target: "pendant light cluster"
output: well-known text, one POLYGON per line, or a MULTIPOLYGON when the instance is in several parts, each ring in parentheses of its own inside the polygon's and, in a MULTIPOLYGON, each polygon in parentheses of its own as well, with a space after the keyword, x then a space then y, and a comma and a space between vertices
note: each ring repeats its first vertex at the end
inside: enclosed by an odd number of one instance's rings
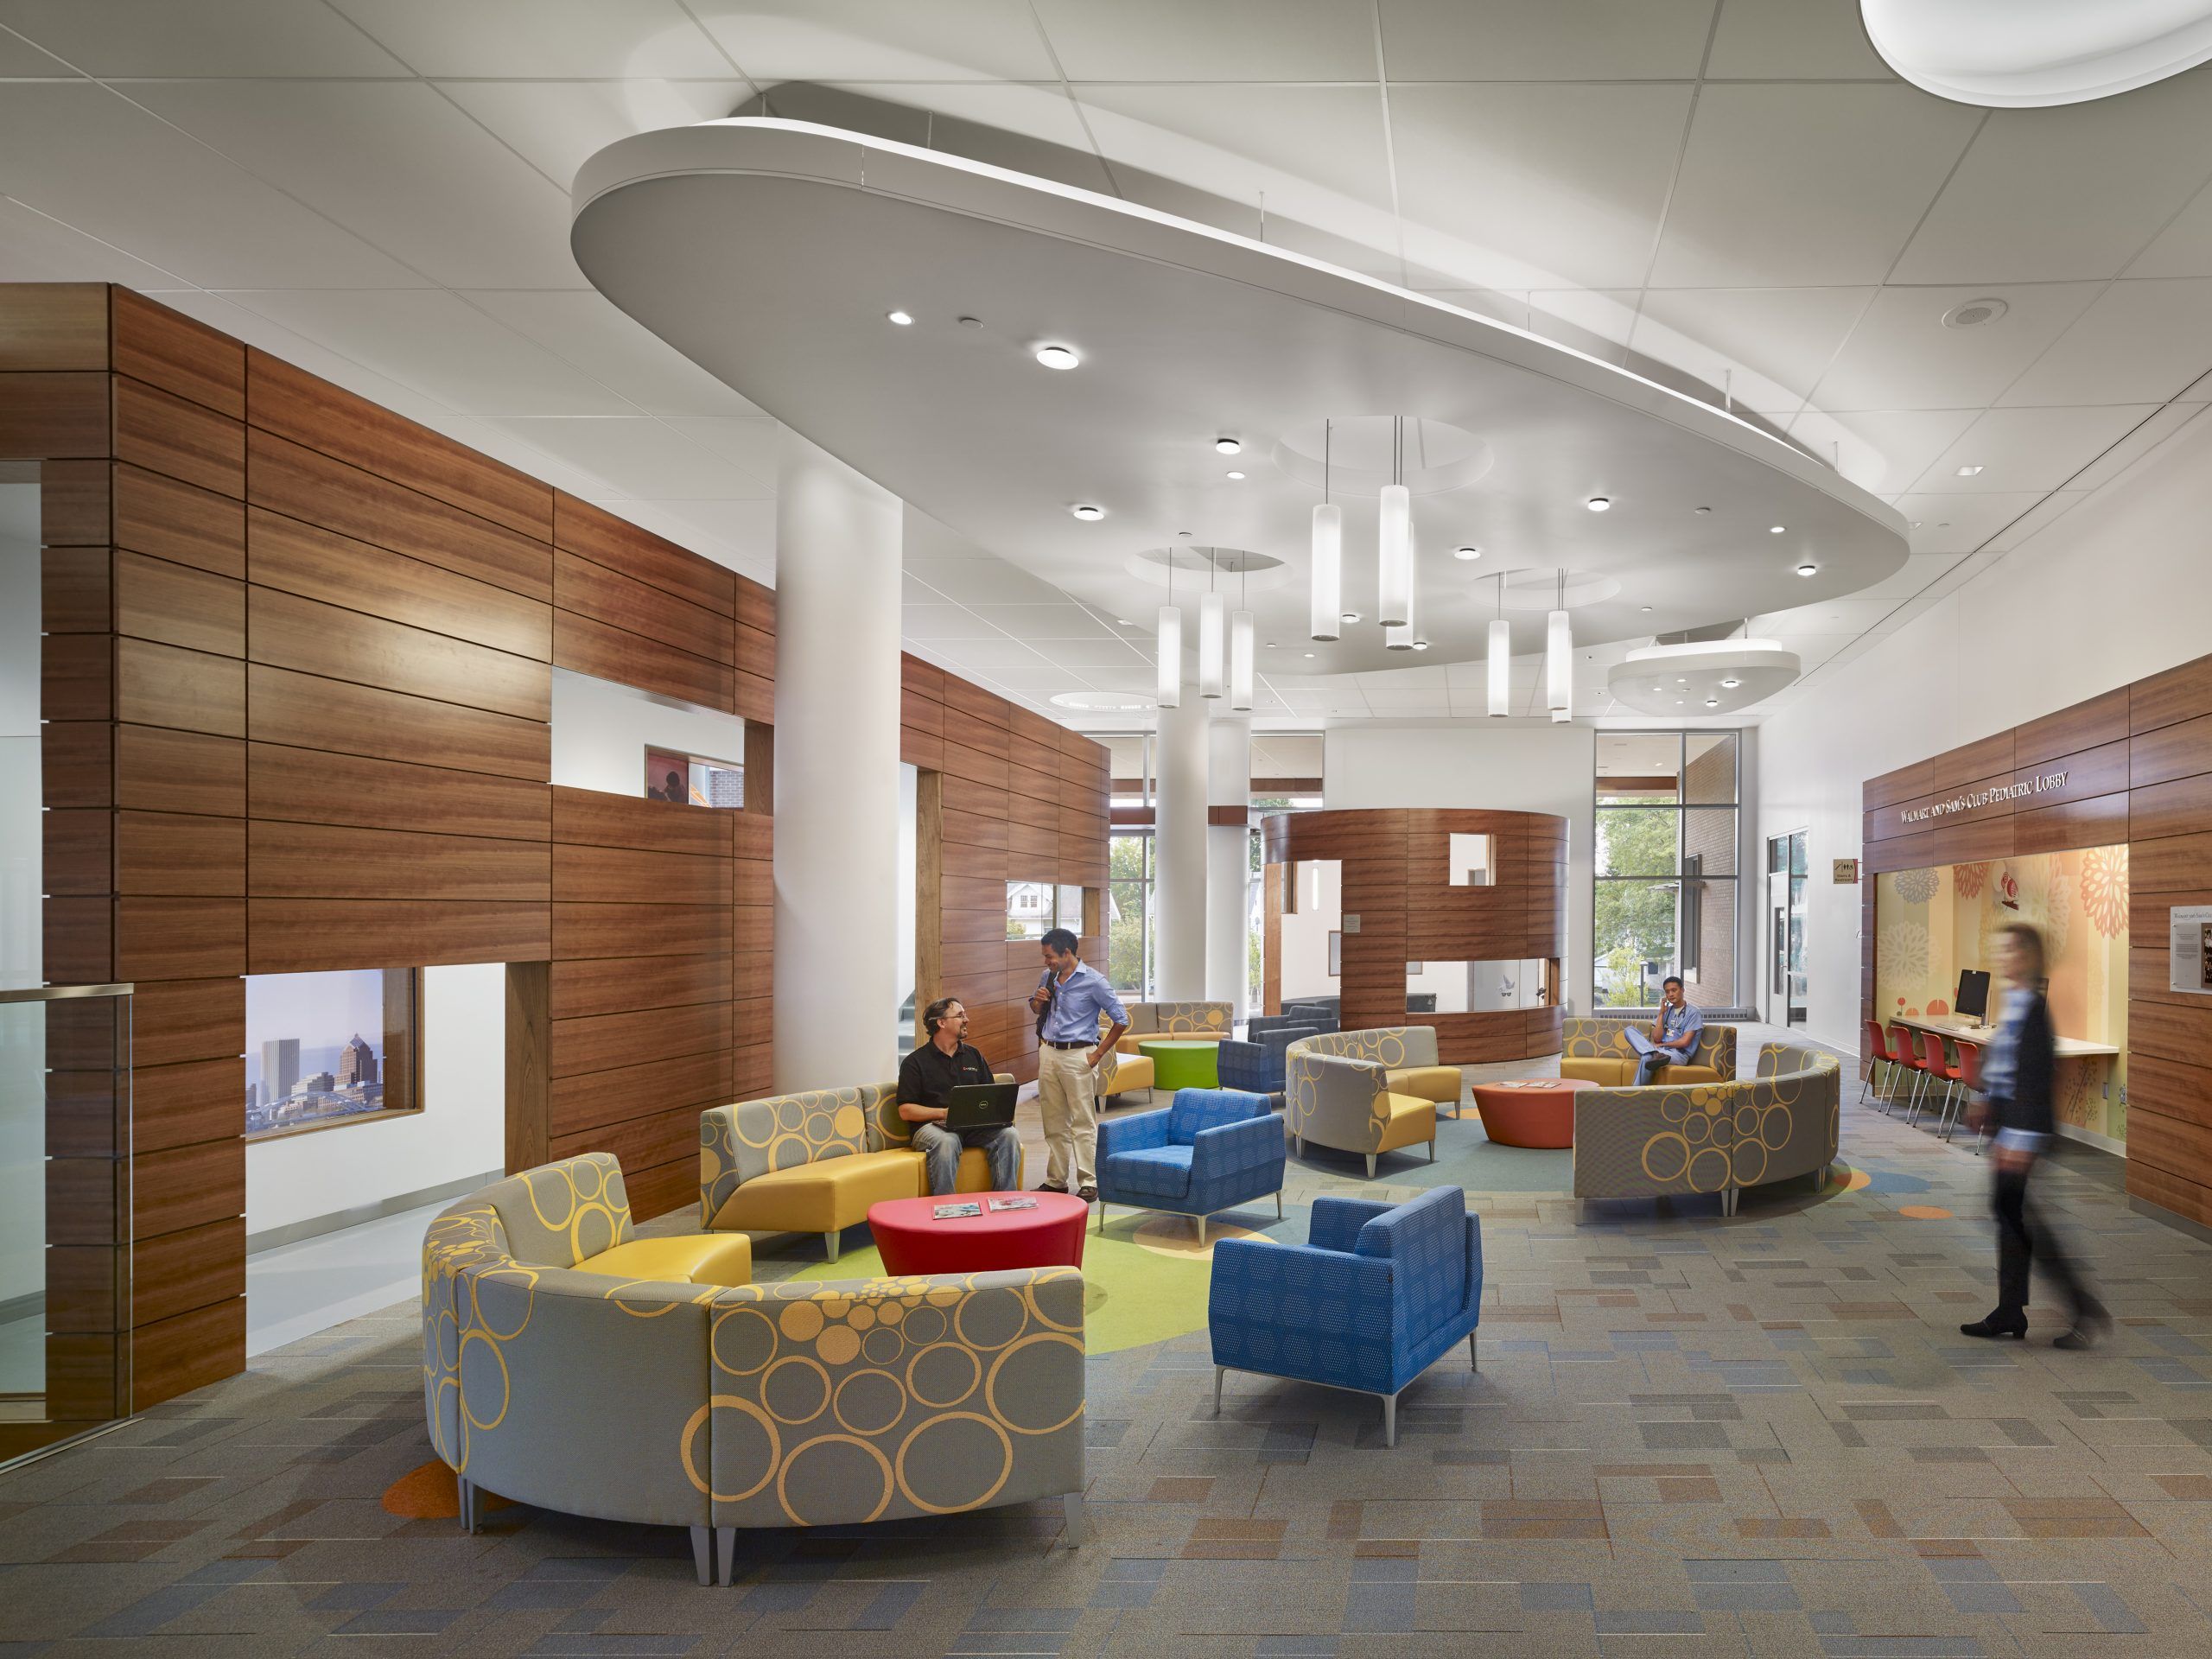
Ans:
MULTIPOLYGON (((1383 626, 1387 649, 1419 651, 1427 648, 1417 623, 1416 563, 1409 488, 1403 484, 1403 416, 1393 417, 1391 482, 1380 490, 1379 508, 1377 620, 1383 626)), ((1325 423, 1324 463, 1324 502, 1313 509, 1310 636, 1315 641, 1335 642, 1344 620, 1341 509, 1330 500, 1332 423, 1325 423)))
MULTIPOLYGON (((1219 549, 1206 549, 1210 587, 1199 598, 1198 626, 1198 692, 1203 699, 1217 700, 1226 696, 1233 712, 1249 712, 1253 709, 1255 685, 1255 618, 1245 606, 1243 589, 1244 573, 1240 562, 1238 609, 1225 615, 1224 597, 1217 589, 1219 549)), ((1179 707, 1181 688, 1182 612, 1173 602, 1173 589, 1175 555, 1171 549, 1168 558, 1169 601, 1158 612, 1156 702, 1162 709, 1179 707)))

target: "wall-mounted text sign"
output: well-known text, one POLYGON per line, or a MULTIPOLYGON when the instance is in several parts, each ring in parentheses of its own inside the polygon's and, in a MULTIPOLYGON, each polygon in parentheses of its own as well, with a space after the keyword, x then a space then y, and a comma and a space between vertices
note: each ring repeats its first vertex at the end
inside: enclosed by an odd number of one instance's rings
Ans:
POLYGON ((2172 992, 2212 995, 2212 906, 2174 906, 2170 912, 2170 988, 2172 992))
POLYGON ((2029 780, 1993 786, 1902 812, 1900 822, 1911 823, 1965 811, 1998 802, 2020 798, 2037 793, 2054 791, 2063 788, 2068 775, 2064 771, 2035 776, 2029 780))
POLYGON ((1835 885, 1856 885, 1859 878, 1859 860, 1854 858, 1832 860, 1832 883, 1835 885))

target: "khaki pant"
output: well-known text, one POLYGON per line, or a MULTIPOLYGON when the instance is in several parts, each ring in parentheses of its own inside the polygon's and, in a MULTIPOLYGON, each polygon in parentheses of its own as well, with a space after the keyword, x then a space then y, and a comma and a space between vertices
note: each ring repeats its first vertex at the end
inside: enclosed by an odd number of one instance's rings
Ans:
POLYGON ((1096 1109, 1097 1077, 1086 1062, 1087 1049, 1039 1046, 1039 1096, 1042 1124, 1048 1147, 1047 1183, 1063 1185, 1073 1192, 1096 1185, 1095 1160, 1097 1135, 1096 1109))

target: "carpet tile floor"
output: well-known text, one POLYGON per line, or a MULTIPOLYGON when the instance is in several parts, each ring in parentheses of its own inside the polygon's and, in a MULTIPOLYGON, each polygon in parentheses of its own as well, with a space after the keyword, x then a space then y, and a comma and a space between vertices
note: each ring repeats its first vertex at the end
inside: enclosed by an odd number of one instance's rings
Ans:
MULTIPOLYGON (((1234 1375, 1217 1420, 1204 1330, 1093 1356, 1088 1402, 1090 1541, 1066 1548, 1057 1503, 886 1528, 746 1535, 734 1588, 696 1588, 683 1535, 504 1508, 477 1535, 386 1512, 385 1489, 426 1459, 412 1306, 404 1304, 255 1357, 249 1372, 0 1479, 0 1655, 213 1654, 1245 1656, 1807 1655, 1827 1659, 2203 1655, 2212 1643, 2212 1247, 2128 1211, 2113 1160, 2069 1148, 2040 1181, 2120 1320, 2113 1341, 2088 1354, 2055 1351, 2056 1315, 2037 1307, 2027 1344, 1983 1344, 1956 1332, 1987 1308, 1994 1271, 1981 1159, 1889 1116, 1846 1106, 1842 1179, 1750 1192, 1730 1222, 1709 1205, 1577 1206, 1556 1191, 1477 1192, 1487 1264, 1479 1372, 1449 1357, 1402 1397, 1400 1446, 1386 1451, 1370 1400, 1234 1375)), ((1294 1210, 1324 1191, 1410 1197, 1432 1178, 1412 1162, 1369 1184, 1345 1168, 1292 1164, 1294 1210)), ((1479 1140, 1471 1116, 1444 1135, 1479 1140)))

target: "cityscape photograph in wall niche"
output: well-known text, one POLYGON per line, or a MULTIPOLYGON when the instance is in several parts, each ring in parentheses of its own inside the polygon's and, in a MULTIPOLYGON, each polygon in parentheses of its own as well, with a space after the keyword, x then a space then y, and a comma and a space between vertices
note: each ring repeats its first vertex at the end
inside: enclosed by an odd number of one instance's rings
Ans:
POLYGON ((245 1134, 250 1137, 279 1135, 346 1120, 415 1109, 415 1100, 407 1059, 415 972, 374 969, 248 976, 245 980, 245 1134))

